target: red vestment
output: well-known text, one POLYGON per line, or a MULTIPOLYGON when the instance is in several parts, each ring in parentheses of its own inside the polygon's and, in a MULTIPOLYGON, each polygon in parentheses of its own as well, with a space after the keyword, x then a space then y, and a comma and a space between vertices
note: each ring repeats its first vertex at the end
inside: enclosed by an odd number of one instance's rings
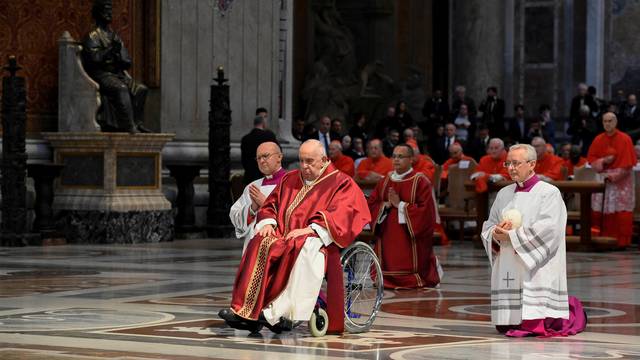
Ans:
POLYGON ((541 159, 536 160, 536 165, 534 170, 536 174, 545 176, 555 181, 562 180, 562 168, 564 165, 564 160, 556 155, 546 153, 541 159))
POLYGON ((414 171, 422 173, 427 176, 431 183, 434 184, 435 166, 433 160, 429 156, 425 155, 419 155, 417 162, 413 165, 414 171))
POLYGON ((587 159, 583 157, 580 157, 577 163, 575 164, 570 160, 572 159, 563 159, 564 163, 564 165, 568 170, 568 175, 570 176, 574 175, 574 169, 576 168, 580 168, 585 166, 587 162, 587 159))
POLYGON ((417 173, 413 170, 399 181, 392 180, 390 176, 380 181, 368 199, 372 222, 372 231, 378 237, 375 247, 383 272, 384 284, 385 288, 410 288, 433 287, 437 285, 440 280, 437 269, 436 260, 432 247, 435 218, 431 184, 422 173, 417 173), (399 210, 391 205, 385 208, 390 187, 398 193, 401 201, 405 202, 405 224, 399 224, 399 210), (386 212, 386 217, 379 225, 378 222, 386 212))
POLYGON ((619 247, 623 248, 631 244, 633 220, 633 211, 635 204, 635 196, 633 184, 633 173, 632 168, 637 161, 631 138, 626 134, 617 130, 610 136, 605 133, 597 135, 589 149, 587 159, 594 169, 607 175, 608 179, 603 200, 603 194, 595 194, 592 198, 592 216, 594 228, 600 227, 600 235, 605 236, 611 236, 617 238, 619 247), (615 156, 613 162, 609 164, 604 164, 603 158, 609 155, 615 156), (601 213, 604 207, 604 214, 601 213))
POLYGON ((267 198, 257 215, 257 222, 267 219, 274 219, 277 223, 274 236, 263 237, 258 234, 251 240, 242 258, 234 284, 231 306, 232 312, 246 319, 257 320, 262 310, 270 304, 286 287, 291 270, 301 249, 308 237, 319 237, 315 233, 285 240, 285 236, 292 230, 305 228, 314 223, 327 230, 334 242, 327 248, 329 258, 327 264, 336 264, 332 256, 338 259, 337 266, 327 268, 328 295, 329 299, 328 310, 330 321, 330 330, 342 331, 344 323, 342 318, 343 306, 342 270, 339 265, 339 254, 338 247, 343 248, 349 246, 370 220, 366 199, 357 184, 352 179, 329 164, 321 176, 310 185, 305 185, 299 170, 289 172, 267 198), (341 316, 338 322, 334 316, 341 316))
POLYGON ((337 158, 332 160, 333 165, 338 169, 351 177, 353 177, 355 174, 354 160, 351 157, 343 155, 342 153, 338 154, 337 158))
POLYGON ((504 165, 507 155, 505 150, 498 159, 495 159, 489 155, 486 155, 481 158, 479 163, 474 172, 484 172, 484 175, 475 178, 476 190, 479 193, 486 192, 488 189, 488 181, 490 176, 495 174, 500 175, 506 180, 510 179, 507 169, 504 165))
POLYGON ((463 154, 461 158, 458 159, 450 158, 446 161, 443 165, 441 176, 442 179, 447 179, 448 177, 448 170, 449 166, 456 164, 458 164, 460 161, 465 160, 475 162, 473 158, 463 154))
POLYGON ((358 178, 363 179, 367 177, 371 171, 375 172, 383 176, 385 176, 393 170, 393 165, 391 160, 383 155, 375 160, 369 157, 362 160, 359 165, 357 170, 357 174, 358 178))

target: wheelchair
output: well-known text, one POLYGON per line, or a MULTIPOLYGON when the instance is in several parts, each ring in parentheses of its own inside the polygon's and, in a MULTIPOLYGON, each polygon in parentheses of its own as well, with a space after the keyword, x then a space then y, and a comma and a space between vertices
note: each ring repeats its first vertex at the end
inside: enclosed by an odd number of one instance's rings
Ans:
MULTIPOLYGON (((374 322, 383 300, 384 290, 382 272, 379 261, 371 246, 361 241, 357 241, 341 252, 341 263, 343 271, 344 297, 344 307, 345 331, 351 333, 360 333, 368 331, 374 322)), ((308 323, 311 334, 315 337, 323 336, 327 333, 329 319, 326 310, 326 302, 323 298, 322 290, 317 303, 308 323)))

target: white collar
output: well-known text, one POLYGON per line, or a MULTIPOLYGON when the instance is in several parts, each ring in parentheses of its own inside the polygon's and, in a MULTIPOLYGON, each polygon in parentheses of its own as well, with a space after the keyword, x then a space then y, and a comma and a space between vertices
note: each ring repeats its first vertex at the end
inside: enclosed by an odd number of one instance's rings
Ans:
POLYGON ((413 169, 411 166, 407 171, 401 174, 399 174, 394 170, 391 175, 391 179, 395 181, 397 181, 401 180, 407 175, 414 170, 413 169))

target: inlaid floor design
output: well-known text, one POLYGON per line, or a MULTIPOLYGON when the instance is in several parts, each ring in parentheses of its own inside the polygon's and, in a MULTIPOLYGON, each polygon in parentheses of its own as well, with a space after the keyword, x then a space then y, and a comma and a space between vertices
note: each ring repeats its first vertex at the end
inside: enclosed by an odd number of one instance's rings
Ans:
POLYGON ((489 268, 485 253, 466 242, 435 248, 446 274, 440 289, 386 291, 382 309, 371 332, 313 338, 305 323, 289 333, 275 335, 265 329, 257 336, 227 328, 216 315, 219 309, 229 305, 231 287, 240 257, 241 242, 236 240, 207 239, 177 241, 170 243, 121 246, 84 246, 74 245, 20 248, 0 248, 0 359, 56 360, 135 359, 295 359, 312 358, 409 359, 640 359, 640 252, 636 250, 605 253, 567 253, 569 292, 582 300, 589 314, 589 325, 586 332, 574 337, 543 339, 538 338, 510 339, 499 335, 489 323, 489 268))

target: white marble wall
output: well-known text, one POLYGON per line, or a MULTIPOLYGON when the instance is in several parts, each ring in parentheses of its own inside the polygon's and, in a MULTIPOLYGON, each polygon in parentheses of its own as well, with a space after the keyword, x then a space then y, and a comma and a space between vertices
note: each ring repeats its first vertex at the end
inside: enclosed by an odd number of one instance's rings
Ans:
POLYGON ((280 80, 278 61, 281 0, 235 0, 230 11, 223 18, 214 8, 215 0, 161 0, 161 131, 175 133, 177 141, 206 141, 208 136, 209 86, 218 66, 222 64, 229 79, 232 115, 231 141, 237 141, 251 129, 256 107, 266 107, 270 112, 270 127, 278 132, 278 85, 280 80))

